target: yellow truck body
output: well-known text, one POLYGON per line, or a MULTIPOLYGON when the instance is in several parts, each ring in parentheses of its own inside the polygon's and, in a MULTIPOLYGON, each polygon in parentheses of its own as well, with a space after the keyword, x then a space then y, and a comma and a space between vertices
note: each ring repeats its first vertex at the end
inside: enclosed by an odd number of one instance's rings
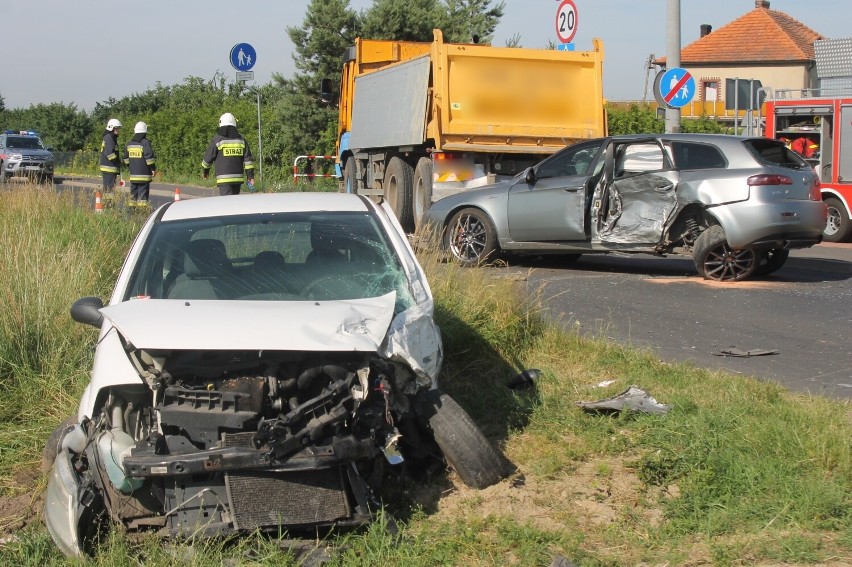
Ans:
POLYGON ((593 51, 565 51, 444 43, 440 30, 435 30, 432 43, 358 39, 346 54, 340 88, 337 154, 344 191, 384 196, 406 228, 413 228, 432 201, 450 194, 490 183, 517 173, 556 150, 577 141, 607 135, 602 82, 603 49, 600 40, 593 40, 593 51))

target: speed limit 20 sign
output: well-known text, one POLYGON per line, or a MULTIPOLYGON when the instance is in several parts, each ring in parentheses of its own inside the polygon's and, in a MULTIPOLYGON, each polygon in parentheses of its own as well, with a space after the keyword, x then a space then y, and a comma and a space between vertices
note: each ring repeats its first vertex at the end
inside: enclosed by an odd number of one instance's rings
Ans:
POLYGON ((570 43, 576 34, 578 21, 578 13, 574 0, 562 0, 559 5, 556 15, 556 31, 558 39, 563 43, 570 43))

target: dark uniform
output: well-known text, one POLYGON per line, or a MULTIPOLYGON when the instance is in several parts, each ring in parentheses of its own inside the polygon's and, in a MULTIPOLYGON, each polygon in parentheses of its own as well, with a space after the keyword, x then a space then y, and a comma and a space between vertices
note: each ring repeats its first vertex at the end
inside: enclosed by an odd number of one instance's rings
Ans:
POLYGON ((244 138, 239 134, 235 126, 220 126, 212 140, 205 154, 202 162, 203 174, 206 179, 209 174, 210 167, 215 165, 216 181, 221 195, 235 195, 240 193, 241 185, 248 179, 253 181, 254 173, 254 167, 253 158, 248 145, 244 138))
POLYGON ((147 201, 149 197, 150 184, 156 171, 156 160, 152 146, 145 133, 136 133, 127 145, 126 150, 127 155, 123 161, 128 165, 131 185, 131 198, 135 201, 147 201))
POLYGON ((106 191, 110 191, 114 189, 116 179, 119 174, 121 161, 120 152, 117 141, 118 133, 113 130, 107 130, 103 136, 99 160, 99 168, 102 174, 103 182, 103 186, 106 191))

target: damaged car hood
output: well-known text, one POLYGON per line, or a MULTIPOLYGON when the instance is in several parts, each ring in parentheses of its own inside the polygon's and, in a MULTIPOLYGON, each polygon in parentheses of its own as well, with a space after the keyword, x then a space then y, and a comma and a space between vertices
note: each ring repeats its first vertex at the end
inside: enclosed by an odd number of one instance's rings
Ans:
POLYGON ((100 310, 106 318, 133 346, 141 349, 208 350, 276 350, 377 352, 386 337, 394 314, 395 291, 380 297, 350 300, 322 301, 232 301, 137 299, 108 306, 100 310))

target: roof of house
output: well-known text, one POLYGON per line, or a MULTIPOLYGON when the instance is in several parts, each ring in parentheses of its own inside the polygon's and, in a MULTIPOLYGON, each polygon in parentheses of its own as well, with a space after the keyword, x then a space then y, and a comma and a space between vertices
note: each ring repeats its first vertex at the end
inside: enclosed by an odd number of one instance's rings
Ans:
MULTIPOLYGON (((739 18, 704 36, 681 49, 681 65, 688 66, 706 64, 802 62, 814 60, 814 41, 826 38, 820 34, 783 12, 769 9, 767 1, 739 18)), ((660 58, 657 62, 663 62, 666 58, 660 58)))

